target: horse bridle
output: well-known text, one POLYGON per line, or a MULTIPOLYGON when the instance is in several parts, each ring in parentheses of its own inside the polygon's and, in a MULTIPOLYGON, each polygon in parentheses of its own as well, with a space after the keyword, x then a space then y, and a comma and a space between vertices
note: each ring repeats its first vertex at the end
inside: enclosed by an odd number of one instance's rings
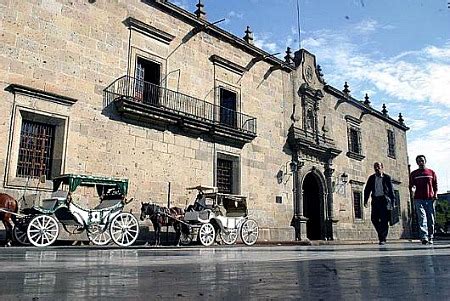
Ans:
POLYGON ((156 204, 152 204, 148 203, 145 209, 145 217, 149 219, 154 218, 152 217, 156 216, 160 215, 160 207, 156 204), (151 214, 149 213, 150 209, 151 206, 153 214, 151 214))

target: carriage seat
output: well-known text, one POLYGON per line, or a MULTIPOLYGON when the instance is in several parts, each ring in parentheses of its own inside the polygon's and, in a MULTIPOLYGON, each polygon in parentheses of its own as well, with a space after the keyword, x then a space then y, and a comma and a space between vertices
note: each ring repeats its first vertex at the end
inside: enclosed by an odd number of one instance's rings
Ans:
POLYGON ((122 198, 120 197, 121 198, 109 199, 105 199, 100 202, 94 209, 94 210, 99 209, 103 209, 113 207, 117 205, 118 203, 122 202, 122 198))
POLYGON ((49 210, 53 210, 56 206, 58 202, 58 199, 54 199, 53 198, 49 199, 46 199, 42 200, 40 205, 39 207, 40 209, 49 210))
POLYGON ((66 200, 68 196, 68 192, 66 191, 59 190, 54 192, 53 192, 51 196, 51 199, 55 199, 59 200, 64 201, 66 200))
POLYGON ((40 205, 39 208, 45 210, 54 210, 59 203, 66 201, 66 200, 68 196, 68 192, 66 191, 56 191, 52 193, 51 198, 42 200, 40 205))
POLYGON ((185 212, 184 220, 187 221, 195 221, 206 222, 210 220, 210 219, 214 214, 210 211, 212 210, 206 209, 208 210, 196 211, 191 211, 185 212))
POLYGON ((53 210, 60 203, 66 201, 68 196, 68 192, 66 191, 65 191, 60 190, 56 191, 51 194, 51 198, 42 200, 40 205, 40 209, 49 210, 53 210))

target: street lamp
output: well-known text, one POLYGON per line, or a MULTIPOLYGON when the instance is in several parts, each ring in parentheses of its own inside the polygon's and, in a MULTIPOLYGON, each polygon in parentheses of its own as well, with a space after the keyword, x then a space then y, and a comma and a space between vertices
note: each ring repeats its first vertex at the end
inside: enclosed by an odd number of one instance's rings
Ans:
POLYGON ((345 187, 347 184, 349 179, 349 175, 344 172, 334 181, 333 182, 333 192, 338 191, 342 190, 340 189, 345 189, 345 187))

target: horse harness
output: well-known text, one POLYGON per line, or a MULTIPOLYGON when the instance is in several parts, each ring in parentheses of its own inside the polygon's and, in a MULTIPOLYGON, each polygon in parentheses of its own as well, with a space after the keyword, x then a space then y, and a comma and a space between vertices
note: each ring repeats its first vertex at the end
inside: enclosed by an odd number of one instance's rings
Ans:
POLYGON ((178 218, 182 216, 178 214, 175 210, 171 210, 170 208, 162 207, 156 204, 149 204, 147 208, 146 209, 146 215, 150 220, 155 219, 160 221, 160 223, 168 224, 170 219, 174 220, 178 220, 178 218))

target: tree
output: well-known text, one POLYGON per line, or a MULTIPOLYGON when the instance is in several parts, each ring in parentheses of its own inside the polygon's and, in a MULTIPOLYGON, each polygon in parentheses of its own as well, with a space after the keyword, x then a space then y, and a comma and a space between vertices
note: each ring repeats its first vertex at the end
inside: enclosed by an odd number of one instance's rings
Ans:
POLYGON ((436 202, 435 210, 436 214, 435 227, 436 225, 436 232, 443 232, 447 233, 447 225, 450 224, 449 212, 450 210, 449 202, 447 200, 443 199, 438 199, 436 202))

